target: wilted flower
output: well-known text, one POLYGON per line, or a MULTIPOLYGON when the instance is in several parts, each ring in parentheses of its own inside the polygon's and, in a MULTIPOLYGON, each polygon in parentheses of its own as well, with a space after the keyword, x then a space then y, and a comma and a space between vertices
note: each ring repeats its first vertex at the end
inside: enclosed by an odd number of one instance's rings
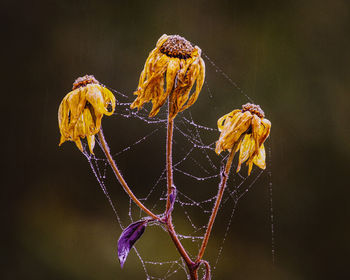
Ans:
POLYGON ((230 113, 225 115, 218 120, 218 128, 221 133, 219 139, 216 143, 216 153, 220 154, 223 150, 227 150, 231 151, 234 146, 236 147, 234 152, 240 151, 237 172, 239 172, 242 163, 247 161, 248 169, 248 175, 250 175, 252 169, 253 163, 262 169, 266 169, 265 156, 265 149, 263 143, 269 135, 271 127, 271 122, 264 118, 264 113, 260 106, 254 104, 248 103, 243 105, 241 110, 239 109, 235 110, 230 113))
POLYGON ((83 149, 81 139, 87 138, 87 140, 90 152, 93 153, 95 142, 95 135, 99 132, 101 125, 101 121, 104 114, 109 116, 113 114, 115 107, 115 97, 107 88, 102 85, 91 75, 87 75, 78 78, 73 84, 73 90, 66 95, 59 106, 58 117, 59 126, 61 137, 59 145, 68 140, 75 142, 77 147, 83 152, 83 149))
POLYGON ((138 96, 135 101, 131 104, 131 109, 136 108, 140 109, 147 102, 152 101, 153 106, 149 116, 152 117, 156 115, 169 96, 170 105, 169 110, 169 116, 171 119, 175 117, 177 113, 182 111, 191 106, 197 99, 203 85, 205 74, 205 65, 201 55, 201 50, 198 46, 194 46, 183 37, 176 35, 169 35, 164 34, 158 41, 154 50, 149 55, 145 63, 144 68, 141 74, 137 91, 133 93, 138 96), (196 82, 196 88, 190 97, 190 92, 196 82))

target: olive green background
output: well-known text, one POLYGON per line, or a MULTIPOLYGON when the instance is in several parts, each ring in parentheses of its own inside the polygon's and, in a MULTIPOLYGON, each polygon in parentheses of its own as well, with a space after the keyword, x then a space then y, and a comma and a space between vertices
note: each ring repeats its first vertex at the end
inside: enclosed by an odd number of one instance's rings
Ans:
MULTIPOLYGON (((162 34, 180 34, 195 44, 248 95, 261 106, 272 123, 272 132, 267 144, 271 152, 267 161, 271 179, 266 171, 253 188, 239 203, 218 265, 213 279, 338 279, 348 276, 349 254, 349 184, 348 175, 350 154, 349 103, 349 60, 350 8, 347 0, 317 1, 88 1, 4 1, 1 8, 2 30, 2 125, 3 179, 1 201, 2 279, 145 279, 143 269, 132 252, 122 271, 116 258, 116 242, 120 232, 114 215, 85 159, 71 142, 58 147, 59 135, 57 123, 57 112, 60 101, 69 90, 75 78, 84 74, 93 74, 103 83, 131 96, 148 53, 162 34), (275 264, 272 264, 271 249, 269 181, 273 185, 275 264)), ((207 68, 206 86, 191 111, 196 122, 215 127, 217 118, 246 102, 246 97, 205 60, 207 68)), ((152 184, 164 162, 165 141, 161 133, 151 140, 153 147, 141 144, 137 151, 116 160, 138 196, 146 193, 143 186, 152 184)), ((118 151, 148 131, 140 125, 133 125, 126 120, 118 122, 115 117, 103 120, 106 135, 111 141, 111 149, 118 151)), ((138 245, 152 258, 165 260, 177 254, 167 234, 152 226, 138 245)), ((220 212, 206 256, 210 260, 215 259, 226 225, 228 212, 220 212)), ((128 209, 128 200, 110 175, 109 187, 114 200, 120 209, 128 209)), ((202 191, 199 186, 186 186, 186 192, 194 196, 202 191)), ((175 223, 179 228, 183 219, 175 214, 175 223)), ((184 279, 184 274, 180 273, 170 279, 184 279)), ((215 185, 206 192, 215 195, 215 185)))

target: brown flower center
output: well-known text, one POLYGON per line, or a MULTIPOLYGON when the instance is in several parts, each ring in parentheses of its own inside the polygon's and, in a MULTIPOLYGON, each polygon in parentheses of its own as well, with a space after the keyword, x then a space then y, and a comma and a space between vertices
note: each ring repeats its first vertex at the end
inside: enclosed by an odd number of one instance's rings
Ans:
POLYGON ((256 114, 258 117, 263 118, 264 118, 265 114, 264 116, 264 111, 261 109, 259 105, 257 105, 250 103, 246 103, 248 104, 242 105, 242 113, 246 111, 250 111, 252 114, 256 114))
POLYGON ((184 38, 178 35, 171 35, 163 44, 160 48, 160 52, 170 57, 174 57, 182 59, 186 59, 190 57, 192 52, 194 48, 191 43, 184 38))
POLYGON ((89 84, 100 84, 93 75, 85 75, 85 76, 77 78, 73 84, 73 88, 72 89, 74 90, 78 88, 83 87, 89 84))

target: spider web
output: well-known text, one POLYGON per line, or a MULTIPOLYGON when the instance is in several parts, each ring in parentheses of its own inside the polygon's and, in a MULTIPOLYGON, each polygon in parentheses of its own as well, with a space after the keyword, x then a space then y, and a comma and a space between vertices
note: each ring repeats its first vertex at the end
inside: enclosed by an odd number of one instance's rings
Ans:
MULTIPOLYGON (((174 181, 177 188, 177 195, 174 207, 173 221, 179 238, 189 253, 190 257, 194 259, 199 250, 216 197, 221 174, 227 158, 227 152, 218 156, 215 152, 215 142, 219 136, 219 130, 196 122, 190 108, 175 117, 174 128, 173 155, 173 170, 174 181), (193 189, 200 190, 200 194, 194 196, 193 189), (179 218, 181 224, 176 223, 179 218)), ((155 139, 163 136, 167 126, 167 117, 166 110, 162 109, 154 118, 147 117, 150 111, 147 106, 138 111, 130 109, 130 105, 134 98, 110 88, 116 94, 117 100, 114 117, 120 119, 126 119, 132 127, 133 122, 141 123, 146 129, 141 136, 136 136, 132 143, 111 151, 114 159, 118 166, 118 159, 123 156, 127 157, 133 153, 138 153, 138 147, 151 144, 155 139)), ((118 224, 122 230, 131 223, 140 219, 146 215, 126 196, 122 194, 121 188, 112 174, 107 160, 102 153, 94 155, 89 154, 85 143, 84 153, 96 178, 114 213, 118 224), (116 186, 120 189, 120 194, 113 194, 116 186), (129 200, 127 204, 121 202, 120 200, 129 200)), ((213 278, 215 270, 222 255, 225 242, 227 238, 238 201, 251 189, 264 171, 254 167, 251 176, 245 176, 246 172, 235 173, 235 165, 233 165, 218 215, 223 211, 229 211, 223 222, 226 226, 223 232, 214 227, 213 231, 215 235, 221 234, 220 241, 215 248, 206 248, 211 251, 209 256, 205 255, 206 260, 211 264, 213 278)), ((168 246, 177 253, 167 259, 168 251, 160 257, 147 254, 149 249, 141 248, 144 237, 132 248, 144 271, 146 279, 175 279, 181 272, 190 280, 186 265, 174 247, 168 246)), ((163 213, 166 201, 166 181, 165 148, 164 144, 164 162, 163 166, 152 182, 144 186, 146 194, 138 199, 156 214, 163 213)), ((216 72, 220 74, 241 94, 250 101, 252 101, 211 59, 204 54, 204 56, 216 72)), ((270 213, 272 240, 271 239, 272 261, 274 261, 274 236, 272 202, 272 186, 270 178, 269 190, 270 194, 270 213)), ((207 93, 211 99, 213 94, 206 81, 201 94, 207 93)), ((170 239, 167 233, 161 232, 159 239, 170 239)), ((204 268, 200 268, 200 274, 204 274, 204 268)), ((268 149, 270 158, 272 152, 268 149)), ((220 116, 227 112, 222 112, 220 116)))

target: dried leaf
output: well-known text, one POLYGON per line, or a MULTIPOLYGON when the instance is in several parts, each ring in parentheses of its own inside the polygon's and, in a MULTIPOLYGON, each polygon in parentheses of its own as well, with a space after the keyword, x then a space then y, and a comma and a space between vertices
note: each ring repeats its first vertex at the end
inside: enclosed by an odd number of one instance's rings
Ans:
POLYGON ((170 206, 168 212, 168 213, 172 213, 176 199, 177 194, 177 190, 175 186, 173 184, 172 189, 172 190, 169 196, 170 206))
POLYGON ((141 237, 145 230, 147 223, 147 221, 138 221, 131 224, 126 228, 123 231, 118 241, 118 256, 122 269, 130 250, 138 239, 141 237))

